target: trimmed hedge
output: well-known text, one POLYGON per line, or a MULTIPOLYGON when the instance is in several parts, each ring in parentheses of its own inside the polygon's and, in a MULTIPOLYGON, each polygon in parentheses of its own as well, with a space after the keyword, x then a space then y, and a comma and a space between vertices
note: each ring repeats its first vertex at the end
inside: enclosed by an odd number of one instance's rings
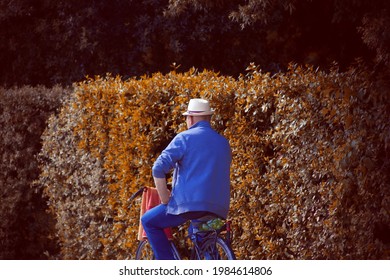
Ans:
POLYGON ((1 199, 0 208, 0 249, 0 259, 46 259, 45 253, 55 253, 57 249, 54 241, 49 237, 54 233, 50 226, 54 226, 54 220, 45 212, 47 208, 45 201, 41 197, 41 192, 31 187, 33 183, 38 177, 40 172, 36 156, 41 149, 41 135, 46 127, 46 121, 50 114, 55 113, 56 109, 60 107, 61 99, 67 91, 59 87, 50 88, 25 86, 20 88, 8 89, 0 88, 0 153, 1 157, 0 166, 0 195, 1 199))
MULTIPOLYGON (((139 218, 138 204, 129 209, 128 198, 141 186, 152 186, 151 166, 156 158, 178 131, 186 129, 182 114, 190 98, 201 97, 209 99, 217 113, 213 120, 214 128, 229 139, 233 152, 232 177, 232 194, 230 218, 233 222, 235 251, 238 259, 389 259, 389 241, 387 237, 389 221, 390 130, 388 101, 375 84, 370 83, 370 75, 362 69, 342 73, 335 69, 327 73, 307 68, 291 66, 288 72, 274 75, 259 72, 252 64, 247 75, 236 79, 208 71, 198 72, 194 69, 184 73, 157 74, 122 81, 120 77, 96 77, 77 84, 71 97, 65 104, 59 115, 52 117, 43 137, 41 184, 57 222, 56 227, 61 249, 58 259, 125 259, 134 257, 139 218)), ((174 233, 182 238, 186 231, 181 228, 174 233)))

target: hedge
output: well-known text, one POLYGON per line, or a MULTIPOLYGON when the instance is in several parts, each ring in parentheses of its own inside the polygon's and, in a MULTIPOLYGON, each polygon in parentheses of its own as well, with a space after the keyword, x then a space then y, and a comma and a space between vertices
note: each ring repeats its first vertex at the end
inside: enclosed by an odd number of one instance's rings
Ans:
POLYGON ((61 99, 68 90, 58 87, 50 88, 25 86, 18 88, 8 89, 0 88, 0 153, 1 157, 0 166, 0 195, 1 199, 0 208, 0 259, 47 259, 45 252, 55 253, 57 249, 55 241, 49 236, 53 236, 54 220, 45 212, 47 208, 46 204, 42 197, 42 193, 37 189, 32 188, 33 183, 38 177, 40 172, 36 156, 41 150, 41 135, 46 127, 46 119, 61 106, 61 99))
MULTIPOLYGON (((138 203, 129 208, 128 198, 141 186, 152 186, 151 165, 176 133, 186 128, 182 114, 190 98, 201 97, 209 99, 217 113, 213 119, 213 126, 230 141, 233 153, 233 160, 231 172, 232 195, 229 219, 233 221, 234 239, 233 246, 238 259, 389 259, 389 241, 386 237, 389 230, 389 137, 389 106, 386 97, 371 80, 370 74, 363 67, 344 72, 334 69, 328 72, 291 65, 287 72, 270 75, 251 65, 247 75, 233 78, 209 71, 198 72, 196 68, 184 73, 155 74, 126 80, 113 76, 89 78, 75 85, 73 93, 58 115, 52 117, 43 137, 42 161, 40 182, 57 222, 56 230, 62 252, 56 258, 71 259, 134 259, 139 218, 138 203)), ((181 239, 185 234, 185 228, 175 230, 175 236, 181 239)))

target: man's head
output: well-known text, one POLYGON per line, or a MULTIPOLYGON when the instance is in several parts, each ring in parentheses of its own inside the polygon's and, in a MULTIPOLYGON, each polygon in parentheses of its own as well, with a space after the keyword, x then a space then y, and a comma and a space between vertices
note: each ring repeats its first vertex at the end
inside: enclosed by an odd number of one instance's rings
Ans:
POLYGON ((204 99, 191 99, 189 103, 187 111, 182 114, 188 117, 187 118, 187 127, 189 128, 198 122, 203 120, 210 121, 211 119, 211 114, 212 116, 214 112, 215 111, 210 108, 210 105, 208 101, 204 99))
POLYGON ((193 127, 192 126, 195 124, 200 121, 206 121, 210 122, 211 120, 211 115, 205 116, 192 116, 188 115, 186 116, 187 128, 193 127))

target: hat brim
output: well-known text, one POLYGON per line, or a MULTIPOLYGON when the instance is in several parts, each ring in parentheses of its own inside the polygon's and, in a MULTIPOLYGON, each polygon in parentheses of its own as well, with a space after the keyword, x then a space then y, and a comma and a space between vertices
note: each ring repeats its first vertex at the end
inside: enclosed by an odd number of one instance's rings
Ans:
POLYGON ((188 111, 182 114, 185 116, 203 116, 212 115, 214 114, 214 110, 210 110, 212 111, 208 111, 198 112, 188 111))

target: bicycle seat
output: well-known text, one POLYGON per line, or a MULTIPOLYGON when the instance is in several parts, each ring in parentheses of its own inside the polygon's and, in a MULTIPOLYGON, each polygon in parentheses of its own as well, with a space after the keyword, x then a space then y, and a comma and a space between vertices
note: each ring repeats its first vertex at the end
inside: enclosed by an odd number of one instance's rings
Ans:
POLYGON ((205 222, 218 218, 220 218, 216 215, 210 214, 205 216, 204 216, 200 218, 192 220, 193 223, 193 221, 196 222, 205 222))

